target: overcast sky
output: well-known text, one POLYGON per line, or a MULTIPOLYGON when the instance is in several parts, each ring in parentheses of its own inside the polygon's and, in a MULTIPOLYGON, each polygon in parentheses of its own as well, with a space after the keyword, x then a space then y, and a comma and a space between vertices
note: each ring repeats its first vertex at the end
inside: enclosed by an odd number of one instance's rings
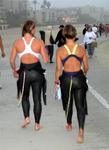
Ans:
MULTIPOLYGON (((109 9, 109 0, 47 0, 51 2, 53 8, 54 7, 62 7, 60 8, 65 7, 69 7, 78 6, 76 7, 87 5, 95 6, 99 7, 103 7, 107 9, 108 7, 109 9)), ((44 0, 40 0, 38 1, 42 1, 44 0)))

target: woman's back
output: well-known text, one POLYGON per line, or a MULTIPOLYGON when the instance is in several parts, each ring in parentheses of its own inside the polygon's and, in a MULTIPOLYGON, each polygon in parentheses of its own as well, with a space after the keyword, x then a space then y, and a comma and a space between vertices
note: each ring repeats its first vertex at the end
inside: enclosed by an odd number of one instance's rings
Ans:
POLYGON ((84 53, 85 53, 83 48, 80 46, 76 44, 72 44, 72 46, 68 46, 66 43, 66 47, 62 46, 64 47, 59 48, 59 54, 62 62, 64 66, 64 71, 72 72, 79 71, 81 68, 81 64, 83 59, 84 53), (72 54, 69 54, 67 49, 69 49, 71 53, 72 54), (76 50, 75 48, 76 45, 76 50))
POLYGON ((30 50, 31 51, 37 54, 41 54, 41 43, 42 41, 35 38, 34 39, 31 37, 28 38, 25 37, 21 38, 15 41, 15 44, 17 55, 18 53, 20 57, 20 53, 21 54, 25 51, 24 55, 22 55, 21 60, 21 62, 29 64, 27 63, 33 63, 38 61, 38 57, 37 57, 31 53, 28 53, 27 49, 29 48, 30 50), (25 43, 24 41, 25 39, 25 43), (32 43, 31 41, 32 39, 32 43))
POLYGON ((43 41, 33 37, 29 35, 27 35, 25 36, 21 38, 20 38, 14 42, 14 46, 16 50, 17 55, 21 56, 20 57, 21 62, 24 63, 29 64, 34 63, 39 61, 39 57, 41 54, 44 60, 47 58, 45 58, 47 54, 46 53, 43 41), (29 48, 29 53, 28 51, 29 48))

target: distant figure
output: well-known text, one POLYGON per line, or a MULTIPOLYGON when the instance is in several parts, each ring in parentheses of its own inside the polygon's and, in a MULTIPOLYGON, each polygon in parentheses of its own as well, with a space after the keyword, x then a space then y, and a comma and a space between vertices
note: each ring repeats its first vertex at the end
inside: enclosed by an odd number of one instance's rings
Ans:
MULTIPOLYGON (((5 50, 3 44, 2 37, 0 35, 0 45, 1 53, 1 57, 5 57, 6 53, 5 55, 5 50)), ((0 83, 0 89, 2 89, 2 85, 0 83)))
POLYGON ((48 62, 53 63, 53 59, 54 49, 54 45, 53 32, 53 27, 52 26, 48 26, 46 31, 45 32, 45 46, 48 52, 49 58, 50 61, 48 62))
POLYGON ((88 27, 89 27, 89 24, 85 24, 85 26, 82 32, 82 33, 84 36, 86 32, 88 27))
POLYGON ((60 47, 64 45, 65 43, 65 38, 63 34, 64 25, 60 25, 59 28, 60 29, 58 33, 57 34, 55 41, 56 44, 58 41, 58 47, 60 47))
POLYGON ((39 31, 42 41, 43 39, 44 44, 45 42, 45 31, 41 30, 39 31))
POLYGON ((106 25, 103 25, 104 32, 106 37, 108 36, 109 32, 109 24, 104 24, 106 25))
POLYGON ((87 29, 87 30, 84 36, 84 44, 86 44, 86 47, 88 52, 89 58, 92 58, 94 53, 94 49, 95 49, 92 45, 92 43, 96 41, 96 34, 92 31, 92 27, 90 25, 87 29))
POLYGON ((41 92, 43 88, 45 83, 45 79, 44 75, 45 69, 43 69, 40 62, 39 58, 41 55, 43 59, 46 64, 48 61, 48 57, 43 41, 36 38, 35 35, 36 27, 34 22, 30 20, 29 20, 25 22, 25 23, 22 30, 22 37, 18 39, 14 42, 10 57, 10 62, 13 74, 14 77, 18 78, 17 84, 18 90, 18 98, 20 98, 19 103, 22 103, 22 105, 24 116, 24 121, 22 125, 23 128, 27 127, 30 122, 30 103, 29 99, 30 93, 30 88, 32 88, 33 100, 34 105, 32 106, 35 108, 33 108, 35 123, 35 127, 34 125, 35 130, 39 130, 41 128, 40 121, 42 111, 41 96, 41 92), (17 70, 15 61, 17 56, 18 55, 20 59, 20 66, 19 70, 17 70))
POLYGON ((85 117, 87 113, 87 109, 86 94, 88 87, 86 82, 86 78, 84 74, 86 74, 88 70, 88 61, 86 52, 84 48, 79 45, 75 43, 75 40, 77 32, 74 26, 70 25, 66 25, 64 29, 64 33, 66 40, 66 41, 65 45, 57 49, 56 54, 56 62, 55 79, 55 83, 56 85, 60 84, 61 90, 62 99, 63 109, 65 111, 66 121, 67 122, 65 126, 65 128, 69 131, 73 130, 72 129, 72 125, 73 105, 73 99, 75 102, 77 113, 77 117, 78 121, 79 131, 77 138, 77 142, 79 143, 83 143, 84 141, 84 133, 85 117), (81 64, 83 64, 83 70, 81 70, 81 64))
POLYGON ((101 23, 100 22, 98 31, 100 36, 101 36, 104 31, 103 24, 101 23))
MULTIPOLYGON (((85 24, 85 26, 82 32, 83 35, 85 35, 85 33, 86 33, 89 26, 89 24, 85 24)), ((85 42, 84 44, 84 48, 87 49, 87 46, 85 42)))

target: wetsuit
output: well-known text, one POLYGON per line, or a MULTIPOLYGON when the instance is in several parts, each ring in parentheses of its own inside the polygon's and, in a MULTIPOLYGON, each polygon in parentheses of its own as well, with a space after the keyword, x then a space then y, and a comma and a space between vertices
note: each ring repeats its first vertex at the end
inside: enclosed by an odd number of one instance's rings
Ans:
MULTIPOLYGON (((63 108, 66 113, 67 121, 68 124, 71 124, 72 122, 73 106, 73 98, 74 98, 77 111, 77 119, 78 117, 79 128, 84 128, 85 116, 87 113, 87 107, 86 96, 86 92, 88 89, 88 87, 86 83, 86 78, 82 70, 81 70, 77 72, 67 72, 63 71, 62 75, 60 77, 60 84, 62 96, 62 100, 63 108)), ((76 44, 73 50, 73 52, 72 54, 66 45, 64 45, 69 55, 62 60, 63 66, 68 59, 72 57, 76 58, 81 64, 83 59, 77 56, 76 55, 77 46, 76 44)))
MULTIPOLYGON (((19 78, 17 82, 18 93, 18 97, 20 97, 22 94, 22 106, 25 119, 27 117, 29 117, 30 109, 29 95, 30 93, 30 87, 32 88, 32 92, 34 105, 33 111, 34 111, 35 122, 38 123, 40 122, 41 112, 42 112, 41 97, 41 92, 43 88, 43 95, 45 105, 46 103, 46 81, 44 75, 45 70, 42 67, 39 61, 37 63, 29 64, 27 64, 21 63, 19 70, 18 69, 19 78)), ((22 52, 18 54, 20 58, 25 54, 29 53, 37 57, 38 59, 39 54, 32 51, 31 46, 32 42, 34 39, 33 37, 29 44, 28 45, 23 37, 23 39, 25 46, 25 50, 22 52)))

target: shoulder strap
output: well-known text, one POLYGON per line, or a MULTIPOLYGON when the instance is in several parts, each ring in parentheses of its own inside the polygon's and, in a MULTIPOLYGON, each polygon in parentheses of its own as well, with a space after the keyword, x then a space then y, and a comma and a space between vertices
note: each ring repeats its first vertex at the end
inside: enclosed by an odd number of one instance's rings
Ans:
POLYGON ((67 51, 70 56, 71 54, 71 52, 67 46, 68 45, 64 45, 64 46, 67 51))
POLYGON ((23 36, 22 40, 23 38, 24 44, 26 47, 27 45, 27 44, 23 36))
POLYGON ((28 45, 24 37, 21 39, 23 39, 25 46, 31 46, 32 42, 34 40, 34 36, 29 43, 28 45))
POLYGON ((79 45, 76 44, 73 49, 72 54, 76 55, 74 54, 76 54, 77 46, 79 45))
POLYGON ((33 37, 28 45, 31 46, 32 43, 35 38, 33 37))
POLYGON ((74 47, 72 53, 70 50, 67 46, 68 45, 64 45, 64 46, 67 51, 69 55, 74 54, 75 56, 77 48, 78 45, 76 44, 74 47))

